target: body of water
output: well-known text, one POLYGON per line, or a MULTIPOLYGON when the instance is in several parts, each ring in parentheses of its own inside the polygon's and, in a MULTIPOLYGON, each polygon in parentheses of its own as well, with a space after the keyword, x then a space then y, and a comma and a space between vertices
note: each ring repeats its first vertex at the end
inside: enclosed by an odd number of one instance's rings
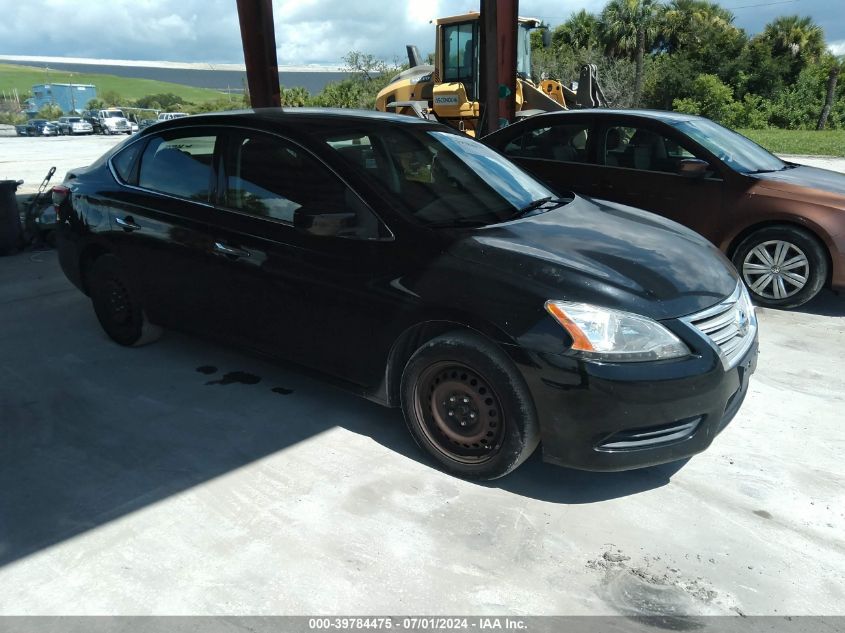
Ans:
MULTIPOLYGON (((164 81, 196 87, 235 92, 242 92, 246 81, 245 71, 227 70, 212 70, 97 64, 90 64, 51 62, 48 69, 76 73, 97 73, 114 75, 124 77, 164 81)), ((320 93, 327 84, 347 78, 351 73, 332 71, 301 71, 279 72, 280 84, 286 88, 303 87, 312 94, 320 93)), ((40 67, 42 64, 26 61, 18 61, 4 60, 3 63, 40 67)))

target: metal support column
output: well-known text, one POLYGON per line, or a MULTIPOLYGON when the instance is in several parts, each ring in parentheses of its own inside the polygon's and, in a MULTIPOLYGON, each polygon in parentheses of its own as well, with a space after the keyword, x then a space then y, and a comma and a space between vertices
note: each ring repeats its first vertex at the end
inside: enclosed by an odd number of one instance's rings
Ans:
POLYGON ((515 117, 516 106, 515 101, 516 79, 518 0, 480 0, 481 37, 483 49, 481 59, 481 81, 485 107, 483 133, 489 133, 512 122, 515 117))
POLYGON ((281 101, 273 17, 272 0, 237 0, 240 26, 251 103, 253 107, 277 107, 281 105, 281 101))

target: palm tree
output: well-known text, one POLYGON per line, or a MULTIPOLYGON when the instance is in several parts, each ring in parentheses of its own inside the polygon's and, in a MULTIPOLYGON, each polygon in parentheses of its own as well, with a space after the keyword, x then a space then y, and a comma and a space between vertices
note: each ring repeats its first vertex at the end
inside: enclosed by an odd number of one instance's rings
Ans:
POLYGON ((611 0, 602 12, 600 20, 602 33, 608 53, 615 56, 624 55, 633 55, 635 62, 635 82, 633 103, 635 107, 639 105, 642 89, 643 67, 643 58, 647 46, 651 49, 659 29, 659 6, 655 0, 611 0))
POLYGON ((734 16, 732 12, 709 0, 672 0, 669 4, 665 6, 661 16, 661 36, 663 40, 663 46, 671 52, 684 48, 699 46, 704 38, 715 29, 721 30, 736 29, 733 25, 734 16))
POLYGON ((572 14, 565 22, 555 29, 553 37, 556 48, 564 45, 576 50, 591 49, 597 47, 599 40, 599 20, 597 16, 583 9, 572 14))
POLYGON ((836 59, 832 59, 831 66, 828 75, 827 87, 825 100, 817 126, 817 130, 822 130, 826 127, 827 120, 834 102, 837 83, 842 69, 842 62, 836 59))
POLYGON ((762 36, 769 41, 775 54, 788 54, 794 57, 801 57, 806 61, 816 61, 825 49, 825 42, 822 28, 813 22, 811 18, 793 15, 778 17, 765 27, 762 36))

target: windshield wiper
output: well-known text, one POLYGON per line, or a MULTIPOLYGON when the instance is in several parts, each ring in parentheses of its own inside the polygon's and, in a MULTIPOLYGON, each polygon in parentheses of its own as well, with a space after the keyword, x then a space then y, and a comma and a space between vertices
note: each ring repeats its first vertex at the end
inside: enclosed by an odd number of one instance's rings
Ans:
POLYGON ((488 225, 491 223, 480 220, 468 218, 456 218, 446 222, 436 223, 432 223, 427 226, 434 228, 456 228, 460 227, 475 228, 488 225))
POLYGON ((519 210, 507 220, 512 220, 524 217, 537 209, 544 208, 550 209, 570 203, 572 199, 560 198, 554 198, 550 196, 533 201, 519 210))

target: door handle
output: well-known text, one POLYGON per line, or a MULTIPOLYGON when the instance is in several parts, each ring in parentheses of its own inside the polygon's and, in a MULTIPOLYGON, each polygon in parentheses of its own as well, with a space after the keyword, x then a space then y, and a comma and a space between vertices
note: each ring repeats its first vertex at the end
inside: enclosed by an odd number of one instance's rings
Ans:
POLYGON ((238 258, 250 256, 250 252, 246 250, 229 246, 222 242, 219 241, 214 243, 213 247, 214 251, 227 256, 238 258))
POLYGON ((116 224, 121 227, 128 232, 139 230, 142 228, 139 224, 135 223, 134 219, 130 216, 124 217, 126 218, 116 217, 115 220, 116 224))

